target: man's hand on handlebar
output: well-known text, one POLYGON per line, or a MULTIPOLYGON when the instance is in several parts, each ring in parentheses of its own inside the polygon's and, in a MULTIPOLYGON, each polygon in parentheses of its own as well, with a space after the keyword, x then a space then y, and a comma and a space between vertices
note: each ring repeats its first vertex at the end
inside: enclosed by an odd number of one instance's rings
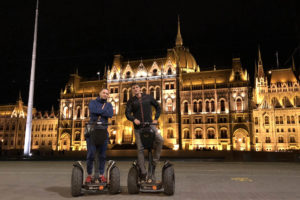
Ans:
POLYGON ((140 125, 140 121, 138 119, 134 119, 134 123, 137 125, 140 125))

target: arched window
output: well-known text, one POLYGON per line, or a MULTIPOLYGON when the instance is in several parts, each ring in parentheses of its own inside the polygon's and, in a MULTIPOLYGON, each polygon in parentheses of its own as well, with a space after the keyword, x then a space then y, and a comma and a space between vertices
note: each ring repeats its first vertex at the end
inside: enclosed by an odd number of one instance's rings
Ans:
POLYGON ((197 129, 195 132, 195 139, 202 139, 203 138, 202 131, 201 129, 197 129))
POLYGON ((284 139, 281 135, 279 138, 278 136, 278 143, 284 143, 284 139))
POLYGON ((160 100, 160 88, 158 86, 156 89, 156 100, 160 100))
POLYGON ((167 138, 174 138, 173 131, 173 129, 168 129, 167 134, 167 138))
POLYGON ((221 138, 225 139, 226 137, 227 139, 227 130, 223 129, 222 131, 221 129, 221 138))
POLYGON ((295 124, 295 120, 294 116, 291 116, 291 123, 294 124, 295 124))
POLYGON ((211 101, 211 112, 215 112, 215 102, 213 101, 211 101))
POLYGON ((76 132, 75 135, 75 141, 80 141, 81 140, 81 136, 80 132, 76 132))
POLYGON ((113 75, 113 78, 111 79, 117 79, 117 76, 115 72, 113 75))
POLYGON ((151 88, 150 90, 150 94, 154 99, 154 88, 151 88))
POLYGON ((202 101, 199 101, 198 110, 198 112, 202 112, 202 101))
POLYGON ((207 134, 207 138, 210 139, 214 139, 215 138, 215 134, 213 129, 209 129, 207 134))
POLYGON ((69 109, 66 105, 64 108, 64 118, 69 118, 69 109))
POLYGON ((171 98, 169 98, 166 100, 167 110, 168 111, 173 111, 173 102, 171 98))
POLYGON ((152 74, 153 76, 157 76, 158 74, 158 73, 157 69, 153 69, 153 73, 152 74))
POLYGON ((290 124, 290 116, 287 116, 287 124, 290 124))
POLYGON ((268 125, 269 123, 269 117, 267 116, 265 116, 265 124, 268 125))
POLYGON ((290 139, 290 143, 296 143, 295 137, 293 136, 291 136, 290 139))
POLYGON ((126 72, 126 78, 128 78, 126 79, 131 78, 131 72, 129 71, 126 72))
POLYGON ((128 97, 126 88, 123 92, 123 102, 127 102, 129 100, 127 99, 128 97))
POLYGON ((188 129, 184 130, 184 139, 190 139, 190 134, 188 129))
POLYGON ((193 105, 193 112, 196 113, 197 113, 197 109, 198 111, 197 106, 197 102, 194 102, 193 105))
POLYGON ((87 118, 88 116, 88 107, 85 107, 84 117, 87 118))
POLYGON ((169 68, 167 73, 168 75, 172 75, 172 70, 173 69, 169 68))
POLYGON ((238 111, 242 111, 242 101, 239 97, 236 101, 236 110, 238 111))
POLYGON ((210 112, 209 105, 209 101, 206 101, 206 112, 210 112))
POLYGON ((258 117, 255 117, 255 125, 258 125, 258 117))
POLYGON ((184 112, 185 114, 188 113, 188 102, 185 102, 184 105, 184 112))
POLYGON ((221 112, 225 112, 225 101, 223 100, 220 101, 221 112))
POLYGON ((77 119, 80 119, 81 115, 81 108, 79 107, 77 107, 77 119))

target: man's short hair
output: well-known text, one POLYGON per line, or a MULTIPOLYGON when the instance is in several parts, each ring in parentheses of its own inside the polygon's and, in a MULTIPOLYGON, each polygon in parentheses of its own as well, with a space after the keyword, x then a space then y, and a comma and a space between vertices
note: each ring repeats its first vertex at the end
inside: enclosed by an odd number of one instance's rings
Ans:
POLYGON ((100 93, 104 90, 110 91, 107 89, 109 88, 102 88, 99 93, 100 93))
POLYGON ((140 87, 140 86, 137 82, 133 82, 131 85, 131 88, 136 85, 140 87))

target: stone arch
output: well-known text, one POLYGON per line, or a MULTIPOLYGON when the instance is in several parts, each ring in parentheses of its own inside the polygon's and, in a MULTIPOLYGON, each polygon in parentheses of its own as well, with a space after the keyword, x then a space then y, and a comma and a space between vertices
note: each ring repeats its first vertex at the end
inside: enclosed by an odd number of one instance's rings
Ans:
POLYGON ((246 129, 242 128, 237 128, 233 133, 233 149, 239 151, 249 151, 250 149, 250 137, 249 133, 246 129))

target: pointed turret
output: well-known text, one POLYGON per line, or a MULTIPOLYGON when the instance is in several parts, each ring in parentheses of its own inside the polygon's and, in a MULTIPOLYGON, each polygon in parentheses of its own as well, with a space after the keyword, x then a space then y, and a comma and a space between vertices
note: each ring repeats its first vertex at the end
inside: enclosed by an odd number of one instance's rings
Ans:
POLYGON ((296 71, 294 59, 293 55, 292 57, 292 70, 295 71, 296 71))
POLYGON ((263 65, 261 55, 260 46, 258 46, 258 77, 264 77, 265 76, 264 73, 263 65))
POLYGON ((178 30, 176 40, 176 47, 182 46, 183 45, 183 41, 181 36, 180 27, 180 20, 178 15, 178 30))

